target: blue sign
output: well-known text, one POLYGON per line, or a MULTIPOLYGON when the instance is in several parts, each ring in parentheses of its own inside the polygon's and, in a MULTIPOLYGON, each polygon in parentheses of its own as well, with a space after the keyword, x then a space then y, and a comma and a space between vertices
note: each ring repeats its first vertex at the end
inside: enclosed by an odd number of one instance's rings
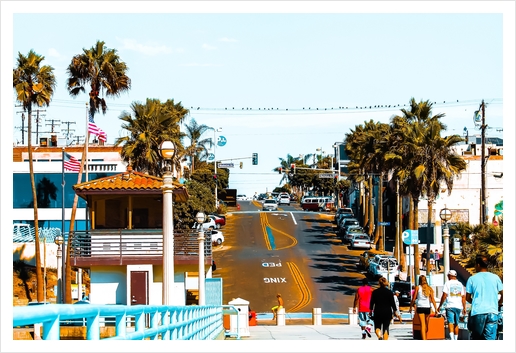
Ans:
POLYGON ((382 226, 389 226, 390 224, 390 222, 379 222, 379 225, 382 226))
POLYGON ((211 161, 215 159, 215 155, 212 153, 211 152, 208 156, 208 160, 211 161))
POLYGON ((418 230, 405 230, 402 234, 402 238, 404 243, 408 245, 414 245, 419 243, 419 241, 418 230))
POLYGON ((223 136, 219 136, 218 138, 217 145, 221 147, 225 145, 226 145, 227 141, 227 139, 223 136))

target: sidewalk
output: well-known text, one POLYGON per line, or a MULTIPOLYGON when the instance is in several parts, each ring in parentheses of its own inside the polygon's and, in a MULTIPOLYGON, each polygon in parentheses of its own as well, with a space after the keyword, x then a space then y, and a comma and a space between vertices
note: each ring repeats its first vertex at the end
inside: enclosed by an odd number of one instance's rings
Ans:
MULTIPOLYGON (((271 320, 259 320, 257 326, 249 326, 250 337, 241 337, 241 340, 362 340, 362 335, 359 325, 349 325, 347 319, 322 319, 322 325, 312 325, 311 319, 306 319, 286 319, 286 326, 278 326, 271 320)), ((390 331, 389 340, 413 340, 412 333, 412 322, 407 320, 405 324, 401 324, 397 323, 390 325, 390 331)), ((370 338, 368 337, 364 340, 378 340, 373 331, 370 338)), ((226 337, 231 340, 236 339, 235 337, 226 337)))

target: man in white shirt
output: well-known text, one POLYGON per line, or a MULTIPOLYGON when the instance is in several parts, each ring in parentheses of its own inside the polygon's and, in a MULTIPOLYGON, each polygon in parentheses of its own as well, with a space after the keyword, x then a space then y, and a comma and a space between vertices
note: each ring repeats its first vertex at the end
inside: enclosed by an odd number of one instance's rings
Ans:
POLYGON ((455 270, 450 270, 447 275, 449 280, 443 285, 443 292, 437 312, 440 312, 441 307, 445 302, 446 316, 448 322, 449 334, 451 340, 457 340, 459 332, 459 321, 461 314, 464 316, 466 313, 466 292, 464 286, 457 279, 457 274, 455 270))

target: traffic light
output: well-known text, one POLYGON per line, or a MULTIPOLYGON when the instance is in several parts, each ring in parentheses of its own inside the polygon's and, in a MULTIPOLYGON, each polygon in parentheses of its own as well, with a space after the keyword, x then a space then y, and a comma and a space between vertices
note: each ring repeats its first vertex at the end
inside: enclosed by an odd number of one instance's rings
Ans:
POLYGON ((282 174, 282 169, 280 166, 278 169, 278 173, 281 174, 282 174))
POLYGON ((291 171, 294 175, 295 173, 295 168, 296 166, 293 162, 291 165, 291 171))
POLYGON ((252 165, 258 165, 258 153, 253 153, 252 156, 252 165))
POLYGON ((240 165, 240 169, 244 168, 243 167, 243 163, 241 160, 240 165))

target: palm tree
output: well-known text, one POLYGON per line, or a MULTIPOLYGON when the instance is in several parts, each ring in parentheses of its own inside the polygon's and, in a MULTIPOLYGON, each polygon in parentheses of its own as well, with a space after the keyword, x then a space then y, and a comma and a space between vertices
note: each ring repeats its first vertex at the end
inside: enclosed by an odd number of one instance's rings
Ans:
MULTIPOLYGON (((126 92, 130 89, 131 82, 129 77, 126 74, 128 68, 125 62, 121 61, 116 49, 108 49, 103 41, 97 41, 96 44, 89 49, 83 49, 83 53, 75 55, 67 69, 68 76, 67 85, 68 92, 72 97, 76 97, 82 92, 86 92, 86 88, 89 84, 89 115, 93 118, 96 112, 101 111, 105 114, 107 110, 107 104, 104 97, 118 97, 121 93, 126 92)), ((71 303, 71 264, 69 260, 71 251, 72 242, 76 211, 78 202, 78 195, 75 195, 73 205, 70 221, 70 229, 68 242, 67 242, 65 274, 65 290, 64 303, 71 303)), ((82 182, 82 173, 85 159, 81 157, 81 166, 78 176, 78 183, 82 182)), ((89 142, 89 132, 84 147, 85 153, 89 142)))
POLYGON ((206 159, 208 155, 208 148, 211 148, 213 146, 214 142, 212 138, 201 139, 201 137, 205 132, 211 130, 215 129, 204 124, 199 125, 196 120, 192 118, 189 125, 185 125, 186 130, 185 137, 189 139, 190 145, 185 150, 186 155, 190 156, 191 162, 191 167, 190 171, 192 174, 195 170, 195 163, 196 159, 200 160, 202 155, 206 159))
POLYGON ((184 135, 180 131, 180 124, 184 119, 188 111, 179 105, 179 111, 176 111, 177 105, 172 100, 162 103, 157 99, 147 99, 145 105, 134 101, 131 105, 132 114, 124 111, 118 118, 125 123, 121 126, 129 132, 127 136, 117 138, 115 142, 115 146, 122 145, 121 156, 124 161, 131 165, 134 170, 156 176, 162 176, 162 169, 163 159, 159 152, 160 143, 166 140, 172 141, 176 147, 176 151, 174 161, 174 167, 178 167, 178 162, 185 153, 181 140, 184 135))
MULTIPOLYGON (((402 109, 403 116, 396 116, 392 118, 393 129, 396 134, 395 138, 398 142, 393 150, 404 163, 394 168, 399 181, 403 181, 402 188, 405 194, 411 194, 414 206, 413 229, 418 229, 418 221, 417 216, 419 199, 423 194, 428 198, 428 230, 430 230, 433 206, 436 197, 444 186, 448 190, 448 194, 452 192, 454 178, 466 169, 466 164, 462 157, 454 152, 453 147, 464 140, 458 134, 441 138, 441 133, 446 130, 446 126, 439 121, 445 114, 432 115, 432 103, 428 101, 422 101, 418 103, 412 98, 410 102, 411 110, 402 109)), ((429 258, 430 246, 430 237, 427 237, 427 255, 429 258)), ((415 244, 416 263, 418 263, 419 248, 415 244)), ((417 265, 416 274, 420 271, 417 265)))
POLYGON ((28 140, 29 168, 33 200, 35 236, 36 275, 37 291, 37 301, 44 301, 43 282, 43 275, 41 269, 41 260, 39 234, 37 193, 35 184, 31 141, 32 129, 32 106, 36 107, 49 106, 56 85, 56 81, 53 67, 48 65, 41 65, 45 57, 37 54, 31 49, 26 56, 18 52, 17 64, 13 71, 13 87, 16 93, 16 100, 22 104, 23 110, 28 113, 28 140))

